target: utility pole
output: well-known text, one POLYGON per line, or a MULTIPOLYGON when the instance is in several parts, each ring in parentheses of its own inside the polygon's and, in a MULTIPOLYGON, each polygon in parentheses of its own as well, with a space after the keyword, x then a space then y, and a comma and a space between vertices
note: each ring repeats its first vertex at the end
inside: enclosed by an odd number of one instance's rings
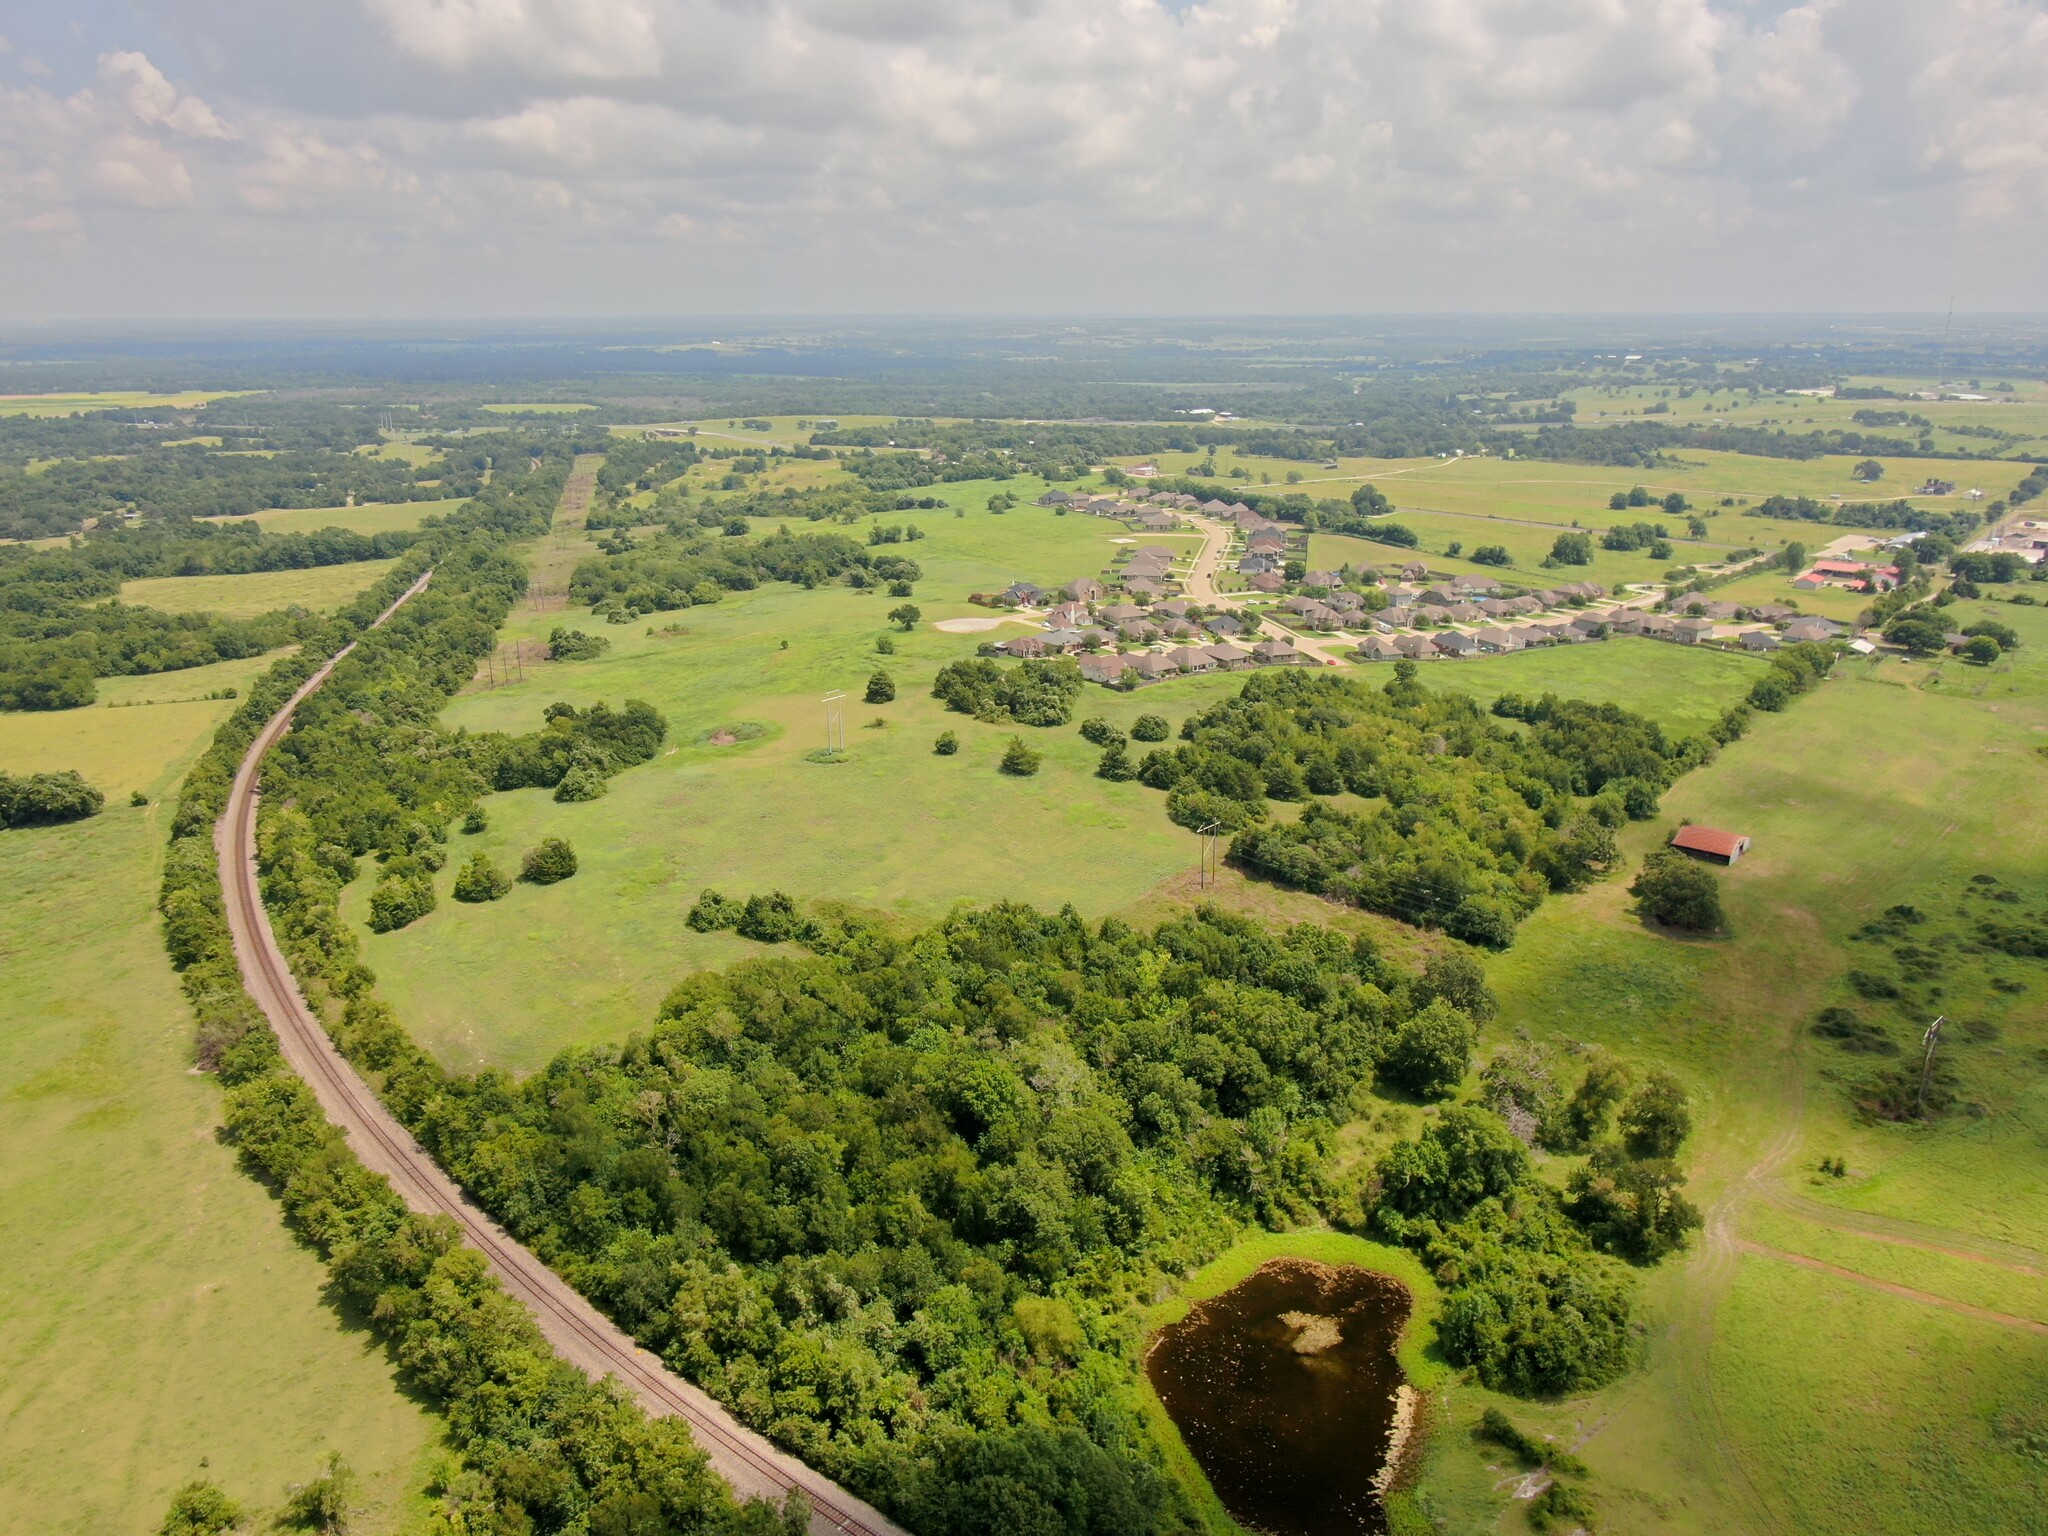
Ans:
POLYGON ((833 690, 824 696, 826 727, 826 751, 844 750, 843 715, 840 705, 846 696, 842 690, 833 690))
POLYGON ((1918 1117, 1924 1121, 1928 1116, 1928 1098, 1937 1049, 1945 1021, 1945 1016, 1938 1016, 1927 1028, 1923 1038, 1925 1052, 1918 1094, 1918 1117))
POLYGON ((1220 882, 1220 865, 1217 852, 1217 833, 1220 823, 1212 822, 1197 830, 1201 840, 1200 861, 1198 869, 1198 889, 1207 889, 1220 882))

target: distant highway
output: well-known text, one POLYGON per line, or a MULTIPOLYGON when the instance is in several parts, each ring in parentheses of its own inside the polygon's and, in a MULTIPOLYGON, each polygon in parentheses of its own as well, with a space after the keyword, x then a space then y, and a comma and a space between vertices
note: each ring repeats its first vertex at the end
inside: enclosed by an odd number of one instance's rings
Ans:
MULTIPOLYGON (((240 766, 215 836, 223 893, 243 982, 278 1036, 287 1063, 312 1087, 327 1118, 342 1129, 363 1164, 386 1177, 414 1212, 452 1217, 510 1294, 524 1304, 555 1351, 592 1377, 615 1376, 651 1415, 683 1418, 713 1467, 738 1496, 778 1499, 800 1487, 810 1501, 812 1536, 908 1536, 881 1513, 742 1425, 706 1393, 666 1369, 466 1198, 387 1110, 336 1049, 297 988, 260 900, 256 858, 256 817, 260 761, 289 727, 296 707, 323 684, 351 644, 311 676, 257 736, 240 766)), ((430 571, 379 615, 377 626, 429 584, 430 571)))

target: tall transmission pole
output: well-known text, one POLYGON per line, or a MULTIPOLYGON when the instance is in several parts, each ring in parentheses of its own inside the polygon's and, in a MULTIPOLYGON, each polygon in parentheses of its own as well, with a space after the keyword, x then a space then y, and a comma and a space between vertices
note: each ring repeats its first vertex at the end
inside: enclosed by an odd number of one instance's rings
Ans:
POLYGON ((826 751, 844 750, 843 713, 840 706, 846 695, 842 690, 833 690, 824 696, 826 735, 826 751))
POLYGON ((1928 1100, 1937 1049, 1945 1022, 1945 1016, 1938 1016, 1927 1028, 1923 1038, 1925 1052, 1918 1094, 1918 1117, 1924 1121, 1928 1116, 1928 1100))

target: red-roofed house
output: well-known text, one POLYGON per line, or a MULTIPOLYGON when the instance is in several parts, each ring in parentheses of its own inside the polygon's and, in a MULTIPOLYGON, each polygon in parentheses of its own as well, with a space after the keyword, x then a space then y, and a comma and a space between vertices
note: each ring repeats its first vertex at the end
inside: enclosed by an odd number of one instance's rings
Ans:
POLYGON ((1731 865, 1751 848, 1751 840, 1747 836, 1696 825, 1687 825, 1679 829, 1671 838, 1671 846, 1712 861, 1731 865))

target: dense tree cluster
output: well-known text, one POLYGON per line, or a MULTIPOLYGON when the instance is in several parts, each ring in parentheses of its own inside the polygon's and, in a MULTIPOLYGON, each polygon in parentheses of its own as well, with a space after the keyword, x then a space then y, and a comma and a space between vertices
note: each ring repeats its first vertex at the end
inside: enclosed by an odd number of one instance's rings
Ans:
POLYGON ((487 1208, 647 1343, 754 1424, 867 1495, 930 1531, 1004 1528, 963 1465, 1010 1462, 1052 1425, 1051 1466, 1142 1492, 1135 1531, 1178 1527, 1186 1515, 1150 1466, 1124 1309, 1223 1244, 1246 1218, 1283 1223, 1313 1215, 1334 1198, 1323 1169, 1333 1126, 1412 1016, 1457 1010, 1361 944, 1308 924, 1277 933, 1209 909, 1150 932, 1002 905, 908 937, 805 917, 779 892, 740 902, 705 892, 692 925, 814 945, 812 956, 762 959, 681 982, 651 1032, 621 1046, 567 1053, 529 1081, 448 1075, 404 1040, 384 1007, 361 993, 338 1028, 345 1049, 378 1073, 394 1109, 487 1208))
POLYGON ((418 535, 410 533, 367 536, 335 528, 308 534, 269 535, 253 524, 219 525, 178 520, 93 532, 62 549, 0 548, 0 708, 55 710, 93 703, 96 677, 152 674, 253 656, 299 638, 309 624, 303 613, 279 612, 247 621, 204 613, 173 614, 117 601, 122 582, 140 578, 288 570, 388 558, 404 552, 418 535))
POLYGON ((1823 523, 1846 527, 1938 533, 1953 540, 1969 537, 1982 521, 1978 513, 1965 509, 1946 511, 1917 507, 1903 499, 1886 503, 1864 502, 1839 503, 1802 496, 1774 494, 1745 509, 1745 516, 1823 523))
POLYGON ((1662 789, 1714 750, 1704 739, 1673 744, 1654 723, 1615 707, 1553 697, 1509 703, 1533 728, 1520 734, 1495 724, 1469 699, 1423 690, 1405 662, 1383 689, 1354 678, 1278 670, 1253 674, 1240 694, 1186 721, 1181 744, 1147 753, 1138 769, 1142 782, 1167 791, 1167 812, 1179 825, 1233 830, 1231 857, 1259 873, 1484 944, 1503 945, 1548 889, 1574 889, 1604 870, 1614 853, 1600 829, 1654 814, 1662 789), (1338 810, 1320 798, 1346 792, 1383 801, 1373 812, 1338 810), (1269 822, 1270 799, 1308 802, 1296 821, 1269 822))
POLYGON ((100 813, 105 797, 75 770, 17 776, 0 772, 0 829, 55 824, 88 818, 100 813))
POLYGON ((877 552, 849 536, 829 533, 793 533, 785 529, 764 538, 716 538, 686 529, 666 531, 646 543, 582 561, 571 574, 570 596, 604 617, 621 620, 720 600, 726 591, 751 590, 765 580, 787 581, 811 588, 838 581, 857 587, 916 582, 922 574, 917 562, 904 556, 877 552))
POLYGON ((1067 723, 1083 684, 1078 666, 1070 657, 1029 659, 1010 666, 980 656, 950 663, 938 672, 931 693, 952 709, 988 723, 1012 722, 1047 727, 1067 723))

